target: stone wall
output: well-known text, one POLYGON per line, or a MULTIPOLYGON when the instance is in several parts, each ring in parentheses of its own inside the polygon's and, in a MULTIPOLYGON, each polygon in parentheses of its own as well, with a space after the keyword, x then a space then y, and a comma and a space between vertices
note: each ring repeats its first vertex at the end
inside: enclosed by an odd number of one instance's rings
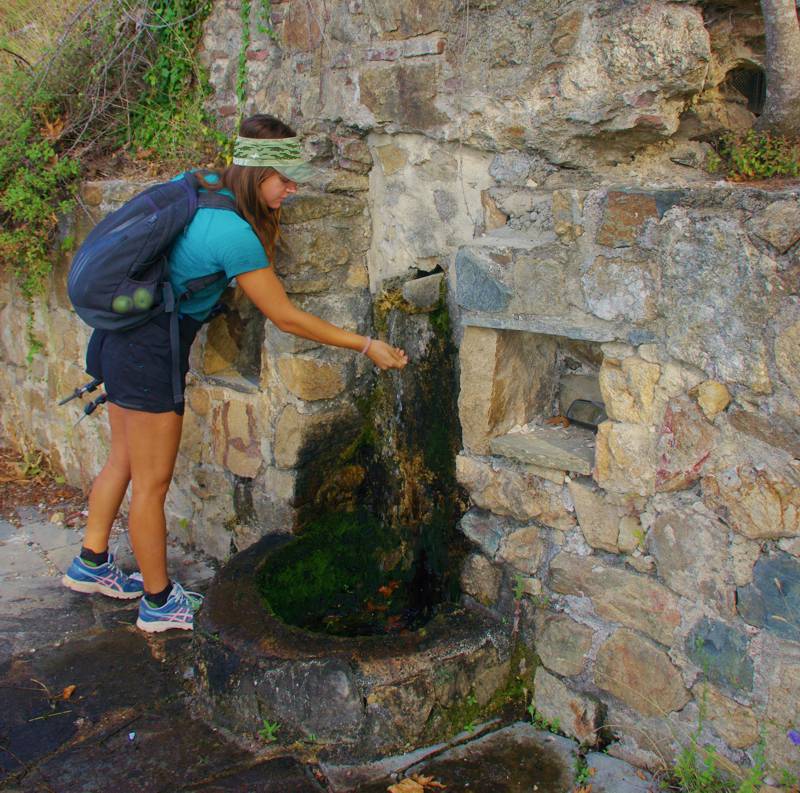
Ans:
MULTIPOLYGON (((168 528, 172 534, 221 560, 267 533, 292 532, 302 500, 314 496, 300 482, 315 457, 346 443, 360 422, 352 398, 364 382, 368 362, 351 352, 324 347, 278 331, 237 292, 229 290, 229 313, 204 326, 193 349, 187 388, 183 438, 167 502, 168 528)), ((76 401, 58 408, 57 401, 88 380, 82 369, 89 329, 75 316, 66 294, 67 256, 57 261, 47 297, 34 303, 32 311, 10 281, 2 281, 0 296, 0 387, 3 391, 2 428, 18 446, 44 448, 69 482, 87 489, 107 457, 110 437, 102 408, 75 426, 82 413, 76 401), (25 333, 29 314, 33 317, 29 335, 25 333)), ((330 193, 300 196, 283 212, 286 249, 278 266, 288 293, 298 305, 356 332, 368 332, 371 316, 365 256, 370 243, 368 211, 358 193, 330 193)), ((81 209, 63 221, 63 234, 81 240, 96 219, 117 206, 144 186, 134 182, 97 182, 84 185, 82 199, 90 214, 81 209)))
MULTIPOLYGON (((542 657, 534 697, 537 710, 589 745, 617 737, 611 752, 644 765, 669 763, 707 708, 704 735, 729 761, 749 765, 761 729, 774 767, 796 767, 796 751, 785 736, 800 702, 797 686, 800 567, 797 512, 800 394, 798 390, 798 189, 751 189, 716 183, 702 170, 709 134, 752 126, 754 101, 733 88, 735 71, 759 71, 764 33, 755 4, 580 2, 273 2, 272 37, 252 27, 248 58, 249 99, 244 111, 271 111, 298 126, 336 185, 347 174, 368 174, 372 233, 368 259, 371 292, 426 271, 444 270, 460 348, 462 449, 457 471, 473 502, 460 527, 474 545, 461 577, 469 597, 510 616, 521 594, 523 635, 542 657), (604 403, 607 416, 597 432, 545 424, 578 398, 604 403)), ((226 38, 239 4, 219 2, 207 26, 205 58, 212 68, 218 112, 234 120, 236 55, 226 38)))
MULTIPOLYGON (((768 761, 775 767, 796 768, 798 757, 786 734, 795 721, 800 692, 792 681, 800 654, 800 399, 796 372, 799 364, 797 274, 800 234, 800 189, 765 190, 717 185, 648 190, 635 186, 535 193, 536 219, 510 215, 509 224, 460 249, 455 261, 456 296, 466 327, 461 346, 461 413, 465 447, 458 460, 459 479, 472 495, 473 506, 460 525, 476 546, 462 578, 467 593, 484 604, 507 609, 515 586, 526 592, 524 627, 542 662, 536 677, 535 707, 585 743, 596 744, 609 732, 624 737, 609 749, 615 755, 654 766, 673 760, 706 707, 704 734, 731 761, 746 764, 763 731, 768 761), (574 397, 599 398, 609 415, 596 431, 549 426, 545 419, 566 412, 574 397), (566 203, 572 207, 567 230, 557 220, 566 203)), ((488 191, 504 206, 503 187, 488 191)))
MULTIPOLYGON (((797 751, 785 736, 800 711, 800 541, 799 504, 800 410, 799 189, 794 185, 747 187, 718 182, 703 170, 710 134, 752 125, 754 101, 734 89, 733 74, 761 69, 764 32, 755 2, 570 2, 411 0, 273 0, 269 34, 253 15, 245 58, 248 101, 238 109, 235 94, 242 38, 239 0, 218 0, 206 25, 203 53, 215 91, 213 107, 231 128, 239 111, 274 113, 296 126, 325 173, 311 194, 285 213, 294 255, 279 266, 288 289, 302 306, 353 328, 366 329, 370 295, 430 273, 444 272, 460 355, 463 444, 457 470, 472 502, 459 527, 473 545, 461 577, 467 597, 509 617, 520 612, 520 635, 541 657, 533 700, 539 712, 588 745, 611 741, 610 753, 656 768, 672 761, 706 711, 702 734, 727 762, 750 765, 763 732, 770 766, 797 770, 797 751), (602 403, 608 416, 596 432, 546 423, 580 399, 602 403)), ((184 442, 170 502, 171 528, 219 557, 266 531, 289 530, 313 462, 355 419, 352 394, 365 384, 364 361, 284 336, 254 318, 244 302, 234 300, 234 315, 209 327, 196 351, 184 442)), ((70 481, 89 482, 106 439, 101 422, 84 421, 77 429, 48 400, 74 387, 85 332, 76 326, 63 299, 64 264, 32 328, 48 352, 26 363, 25 306, 6 284, 2 296, 3 426, 57 453, 70 481)))

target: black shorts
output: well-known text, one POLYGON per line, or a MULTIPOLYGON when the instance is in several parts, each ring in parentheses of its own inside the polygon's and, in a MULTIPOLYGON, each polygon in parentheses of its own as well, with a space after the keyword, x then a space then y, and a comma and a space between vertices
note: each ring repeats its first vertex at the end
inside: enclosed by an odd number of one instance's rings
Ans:
MULTIPOLYGON (((169 320, 168 315, 161 315, 139 327, 124 331, 94 330, 89 342, 86 357, 86 371, 91 377, 102 379, 109 402, 121 407, 153 413, 174 412, 183 415, 183 402, 176 406, 173 396, 169 320)), ((190 317, 181 317, 180 322, 180 374, 182 391, 189 366, 189 349, 202 323, 190 317)))

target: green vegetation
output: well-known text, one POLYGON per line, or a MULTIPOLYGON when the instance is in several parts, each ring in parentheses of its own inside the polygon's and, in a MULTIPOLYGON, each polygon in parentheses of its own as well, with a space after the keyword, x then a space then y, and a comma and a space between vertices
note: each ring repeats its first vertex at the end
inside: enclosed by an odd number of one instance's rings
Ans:
POLYGON ((527 709, 531 719, 531 723, 538 729, 545 730, 556 734, 560 734, 560 722, 557 718, 549 720, 536 710, 534 705, 530 704, 527 709))
POLYGON ((575 771, 575 784, 578 786, 584 786, 591 782, 592 772, 583 756, 578 755, 575 759, 574 769, 575 771))
POLYGON ((690 745, 684 748, 678 758, 674 772, 681 793, 758 793, 765 778, 765 764, 763 754, 763 745, 759 748, 754 765, 742 780, 734 780, 720 768, 718 756, 714 747, 710 745, 700 746, 698 740, 699 729, 690 737, 690 745))
POLYGON ((125 132, 128 144, 139 156, 152 157, 162 161, 196 165, 196 157, 204 161, 216 156, 216 152, 226 141, 214 128, 204 109, 204 104, 210 93, 210 87, 195 57, 195 50, 202 34, 202 24, 212 8, 212 0, 148 0, 148 10, 152 20, 153 61, 143 74, 144 90, 132 108, 130 126, 125 132))
POLYGON ((697 728, 689 735, 689 743, 681 750, 672 773, 672 784, 666 784, 667 789, 680 791, 680 793, 756 793, 761 788, 766 772, 763 740, 757 749, 754 765, 741 780, 735 780, 721 768, 720 760, 714 745, 701 745, 700 738, 705 723, 707 708, 707 696, 705 688, 699 704, 699 715, 697 728))
MULTIPOLYGON (((428 723, 433 727, 426 738, 432 742, 448 739, 460 731, 469 729, 510 707, 517 713, 521 713, 532 689, 535 671, 539 663, 537 656, 519 640, 515 642, 510 660, 510 671, 503 686, 498 689, 487 703, 481 705, 474 690, 462 699, 446 708, 435 705, 428 723)), ((454 678, 453 670, 443 667, 435 671, 436 682, 440 684, 446 683, 454 678)))
POLYGON ((60 216, 73 206, 79 178, 90 168, 101 169, 106 161, 117 171, 122 166, 141 169, 153 160, 170 173, 187 165, 206 165, 216 156, 221 138, 206 116, 204 102, 210 90, 194 56, 211 0, 149 0, 143 4, 128 0, 69 0, 59 6, 53 2, 16 4, 13 13, 0 15, 0 41, 4 53, 0 70, 0 264, 15 274, 24 295, 29 299, 44 293, 55 256, 53 249, 60 216), (19 30, 42 31, 35 38, 23 37, 19 30))
POLYGON ((739 181, 800 176, 800 141, 766 133, 759 133, 750 129, 744 136, 735 136, 731 134, 722 136, 716 144, 714 153, 707 159, 706 166, 709 171, 723 174, 733 181, 739 181))
POLYGON ((277 733, 280 726, 279 722, 270 722, 266 719, 262 719, 262 726, 258 731, 258 735, 263 741, 269 743, 277 741, 277 733))
POLYGON ((401 598, 404 588, 397 587, 398 570, 383 570, 381 563, 382 554, 392 551, 396 537, 376 517, 363 511, 353 513, 329 513, 310 523, 301 534, 272 556, 260 576, 259 587, 268 607, 287 623, 322 632, 369 632, 371 623, 385 623, 388 615, 402 607, 401 598), (383 597, 379 591, 383 586, 390 595, 383 597))

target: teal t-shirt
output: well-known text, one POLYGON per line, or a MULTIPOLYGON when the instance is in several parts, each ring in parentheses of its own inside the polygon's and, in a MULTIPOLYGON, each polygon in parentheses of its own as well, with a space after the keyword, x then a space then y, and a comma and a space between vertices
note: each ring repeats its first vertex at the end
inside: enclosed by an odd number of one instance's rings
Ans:
MULTIPOLYGON (((219 272, 224 272, 228 281, 242 273, 270 266, 262 244, 248 222, 235 212, 222 209, 200 208, 186 229, 176 240, 170 252, 170 280, 176 295, 180 295, 185 289, 185 284, 192 279, 219 272)), ((216 283, 199 291, 191 297, 181 302, 180 313, 201 321, 206 318, 225 290, 227 282, 224 278, 216 283)), ((207 181, 215 181, 217 176, 209 175, 207 181)), ((222 193, 231 197, 231 192, 223 188, 222 193)))

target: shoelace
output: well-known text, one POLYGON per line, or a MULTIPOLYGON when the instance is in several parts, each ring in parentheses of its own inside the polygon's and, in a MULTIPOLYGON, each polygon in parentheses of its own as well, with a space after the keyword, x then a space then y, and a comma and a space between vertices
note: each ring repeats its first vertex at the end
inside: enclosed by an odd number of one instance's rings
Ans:
POLYGON ((138 581, 143 583, 143 578, 141 574, 138 570, 128 574, 124 573, 118 566, 115 561, 120 544, 119 540, 114 546, 113 551, 109 551, 107 564, 111 566, 114 571, 118 572, 132 580, 138 581))
POLYGON ((204 596, 200 593, 184 589, 182 585, 177 582, 173 582, 173 590, 172 594, 177 598, 185 597, 189 602, 193 609, 196 609, 203 602, 204 596))

